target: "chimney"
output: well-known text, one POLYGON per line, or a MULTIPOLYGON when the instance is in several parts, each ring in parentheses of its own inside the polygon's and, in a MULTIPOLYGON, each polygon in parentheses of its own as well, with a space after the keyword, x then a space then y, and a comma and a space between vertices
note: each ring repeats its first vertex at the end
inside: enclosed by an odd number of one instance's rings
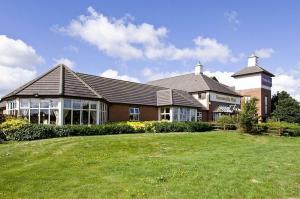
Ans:
POLYGON ((258 58, 254 53, 252 54, 248 57, 248 67, 258 66, 258 58))
POLYGON ((195 75, 199 75, 203 73, 203 66, 200 62, 200 60, 197 65, 195 67, 195 75))

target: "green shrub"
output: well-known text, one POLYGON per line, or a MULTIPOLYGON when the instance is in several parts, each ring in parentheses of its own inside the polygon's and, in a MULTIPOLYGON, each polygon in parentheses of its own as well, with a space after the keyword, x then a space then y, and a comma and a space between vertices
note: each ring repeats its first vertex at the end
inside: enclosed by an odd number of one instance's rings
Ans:
POLYGON ((2 142, 7 140, 6 137, 6 136, 0 128, 0 143, 2 143, 2 142))
POLYGON ((263 123, 262 123, 258 125, 260 128, 264 128, 264 132, 271 134, 274 134, 282 136, 300 136, 300 125, 294 123, 282 122, 277 122, 269 121, 271 122, 263 123))
POLYGON ((255 134, 259 132, 256 132, 258 121, 258 116, 257 112, 256 103, 257 99, 253 98, 251 98, 249 102, 243 102, 242 106, 242 110, 239 114, 239 127, 241 130, 241 132, 246 133, 255 134))
POLYGON ((236 128, 236 118, 228 115, 224 115, 222 116, 217 120, 217 124, 221 126, 222 126, 223 130, 235 130, 236 128))
POLYGON ((213 126, 211 124, 202 122, 153 122, 151 126, 147 126, 146 131, 147 133, 149 129, 151 133, 152 132, 159 133, 168 132, 201 132, 213 130, 213 126))
POLYGON ((0 128, 4 134, 5 134, 7 139, 11 139, 10 138, 15 131, 24 126, 28 124, 29 124, 28 120, 20 118, 16 118, 10 117, 8 118, 6 118, 4 122, 0 124, 0 128))

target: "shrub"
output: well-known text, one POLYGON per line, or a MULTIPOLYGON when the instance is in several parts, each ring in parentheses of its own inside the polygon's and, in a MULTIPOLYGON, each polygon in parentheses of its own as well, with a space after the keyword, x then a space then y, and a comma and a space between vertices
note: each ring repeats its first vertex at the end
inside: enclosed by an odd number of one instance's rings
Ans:
POLYGON ((7 139, 11 139, 10 138, 15 131, 24 126, 28 124, 29 123, 28 120, 20 118, 14 118, 10 117, 12 118, 6 118, 4 122, 1 125, 0 123, 0 128, 6 136, 7 139))
POLYGON ((294 123, 282 122, 266 122, 268 123, 264 123, 257 125, 261 128, 264 128, 264 132, 266 132, 270 134, 276 134, 282 136, 300 136, 300 125, 294 123))
POLYGON ((258 123, 258 116, 257 112, 256 103, 257 99, 253 98, 251 98, 249 102, 244 102, 242 105, 242 110, 239 114, 239 126, 242 132, 247 133, 254 134, 258 133, 256 131, 257 128, 256 127, 258 123))
POLYGON ((1 129, 0 130, 0 143, 2 143, 2 142, 7 140, 5 135, 1 129))
POLYGON ((236 128, 236 118, 228 115, 224 115, 222 116, 217 120, 217 124, 222 126, 223 130, 235 130, 236 128))
POLYGON ((151 126, 147 126, 146 131, 147 133, 150 129, 150 132, 160 133, 167 132, 200 132, 209 131, 213 129, 213 127, 211 124, 202 122, 153 122, 151 126))

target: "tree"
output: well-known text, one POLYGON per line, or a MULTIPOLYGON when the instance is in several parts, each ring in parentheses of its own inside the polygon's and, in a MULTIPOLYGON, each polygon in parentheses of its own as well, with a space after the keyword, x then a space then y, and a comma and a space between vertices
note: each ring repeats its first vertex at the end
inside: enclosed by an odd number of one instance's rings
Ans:
POLYGON ((251 98, 250 101, 244 102, 243 101, 241 113, 240 111, 239 116, 239 126, 243 133, 250 133, 252 134, 257 132, 255 130, 258 123, 258 116, 257 112, 256 103, 257 99, 255 98, 251 98))
POLYGON ((280 91, 282 92, 277 92, 272 98, 272 102, 274 109, 271 115, 272 115, 273 118, 279 121, 283 121, 293 123, 300 123, 300 107, 299 102, 292 97, 285 91, 280 91))

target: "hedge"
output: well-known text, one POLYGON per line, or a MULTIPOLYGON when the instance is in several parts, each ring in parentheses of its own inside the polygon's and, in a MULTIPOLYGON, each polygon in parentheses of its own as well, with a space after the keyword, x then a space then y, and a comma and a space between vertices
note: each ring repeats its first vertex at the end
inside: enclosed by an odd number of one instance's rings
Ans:
POLYGON ((7 131, 6 138, 10 140, 16 140, 20 141, 25 140, 31 140, 52 138, 56 137, 77 136, 105 135, 121 134, 144 133, 153 133, 176 132, 201 132, 213 130, 213 126, 207 123, 197 122, 148 122, 138 123, 122 122, 120 123, 111 123, 103 125, 85 126, 86 125, 59 126, 28 124, 23 125, 13 131, 7 131))
POLYGON ((269 122, 265 123, 258 124, 259 128, 263 129, 265 133, 272 134, 274 134, 282 136, 300 136, 300 126, 299 124, 283 122, 269 122))

